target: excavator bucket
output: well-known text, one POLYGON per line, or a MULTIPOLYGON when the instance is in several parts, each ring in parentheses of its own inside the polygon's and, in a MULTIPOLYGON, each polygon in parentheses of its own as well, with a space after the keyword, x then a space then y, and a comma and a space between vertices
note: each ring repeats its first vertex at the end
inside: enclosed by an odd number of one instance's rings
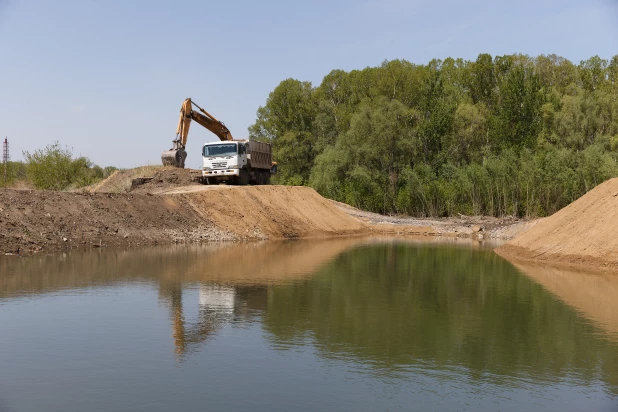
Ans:
POLYGON ((185 168, 185 160, 187 156, 187 152, 183 149, 171 149, 162 153, 161 159, 164 166, 171 166, 179 168, 185 168))

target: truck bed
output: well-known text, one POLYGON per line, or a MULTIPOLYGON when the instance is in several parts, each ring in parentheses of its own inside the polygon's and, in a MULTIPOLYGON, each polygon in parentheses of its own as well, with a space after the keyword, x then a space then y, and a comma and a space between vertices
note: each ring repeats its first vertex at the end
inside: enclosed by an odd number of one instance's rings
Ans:
POLYGON ((247 153, 250 154, 251 168, 267 169, 271 169, 272 159, 271 144, 250 140, 248 144, 249 149, 247 153))

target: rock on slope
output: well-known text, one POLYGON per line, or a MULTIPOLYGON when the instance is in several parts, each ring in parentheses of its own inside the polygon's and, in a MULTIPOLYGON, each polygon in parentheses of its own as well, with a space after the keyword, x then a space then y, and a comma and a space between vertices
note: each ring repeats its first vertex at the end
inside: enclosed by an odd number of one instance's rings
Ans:
POLYGON ((601 184, 576 201, 551 216, 540 221, 532 228, 496 250, 497 253, 507 258, 543 261, 566 264, 618 269, 618 178, 614 178, 601 184))

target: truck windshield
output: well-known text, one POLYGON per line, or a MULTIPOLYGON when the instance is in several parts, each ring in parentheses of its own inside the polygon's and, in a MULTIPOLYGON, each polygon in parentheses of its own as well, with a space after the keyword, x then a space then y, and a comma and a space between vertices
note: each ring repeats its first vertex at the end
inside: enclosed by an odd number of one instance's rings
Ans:
POLYGON ((237 152, 237 144, 219 144, 217 145, 207 145, 203 147, 203 157, 212 156, 226 156, 235 155, 237 152))

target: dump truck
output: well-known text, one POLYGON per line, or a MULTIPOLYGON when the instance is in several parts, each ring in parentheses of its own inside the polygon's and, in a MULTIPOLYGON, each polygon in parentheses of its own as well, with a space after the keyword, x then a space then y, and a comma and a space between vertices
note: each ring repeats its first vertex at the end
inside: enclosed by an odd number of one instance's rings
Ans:
POLYGON ((216 142, 204 144, 202 153, 203 159, 203 167, 202 174, 208 184, 216 184, 222 182, 243 185, 250 184, 265 185, 270 184, 271 175, 276 173, 276 163, 272 162, 271 144, 252 140, 238 140, 236 141, 216 142))
POLYGON ((271 175, 276 173, 277 165, 272 159, 271 144, 252 140, 234 140, 231 133, 224 123, 218 120, 204 109, 191 100, 191 98, 187 98, 182 104, 176 134, 176 138, 171 149, 162 153, 162 165, 184 168, 187 154, 185 149, 191 121, 195 121, 219 137, 220 142, 205 143, 202 150, 203 162, 202 175, 206 184, 213 184, 224 182, 241 185, 252 184, 270 184, 271 175), (195 106, 199 111, 194 110, 195 106))

